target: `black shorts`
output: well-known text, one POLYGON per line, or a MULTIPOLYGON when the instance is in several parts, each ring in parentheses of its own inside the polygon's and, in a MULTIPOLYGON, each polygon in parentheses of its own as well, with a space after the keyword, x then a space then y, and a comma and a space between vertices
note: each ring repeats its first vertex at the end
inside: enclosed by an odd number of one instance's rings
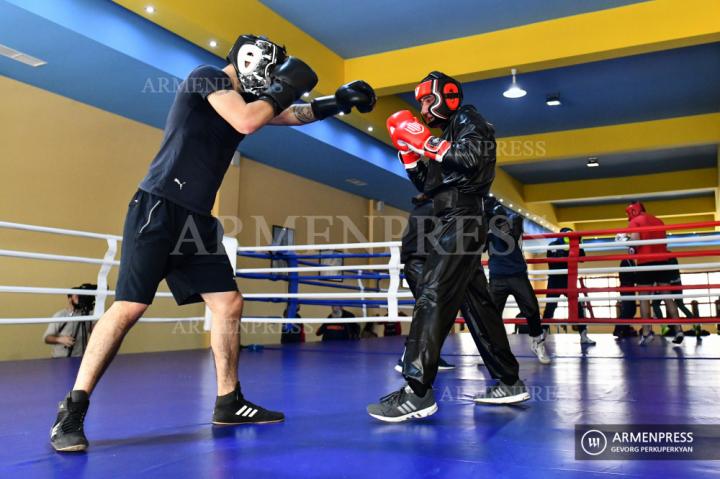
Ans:
MULTIPOLYGON (((635 272, 635 280, 637 285, 650 286, 657 284, 670 284, 677 278, 677 270, 660 270, 654 271, 639 271, 635 272)), ((668 261, 657 261, 659 262, 654 262, 639 264, 638 266, 676 265, 668 261)))
POLYGON ((118 281, 115 300, 151 304, 161 280, 165 278, 178 305, 202 302, 201 293, 236 291, 235 275, 222 243, 223 228, 214 217, 195 213, 164 198, 139 189, 130 202, 124 228, 118 281))

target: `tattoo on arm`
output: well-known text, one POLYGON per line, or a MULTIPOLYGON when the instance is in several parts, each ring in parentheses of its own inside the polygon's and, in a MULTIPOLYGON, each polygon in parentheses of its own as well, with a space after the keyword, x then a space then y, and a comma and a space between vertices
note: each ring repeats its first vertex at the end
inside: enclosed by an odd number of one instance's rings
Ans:
POLYGON ((312 108, 308 103, 303 105, 292 105, 292 111, 299 122, 303 123, 309 123, 314 121, 315 119, 312 108))

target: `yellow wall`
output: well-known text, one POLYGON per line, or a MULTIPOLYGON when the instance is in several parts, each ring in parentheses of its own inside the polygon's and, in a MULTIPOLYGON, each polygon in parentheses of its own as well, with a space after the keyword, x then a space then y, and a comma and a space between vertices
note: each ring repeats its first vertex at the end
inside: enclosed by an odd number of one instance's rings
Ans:
MULTIPOLYGON (((162 131, 4 77, 0 81, 4 102, 0 115, 1 132, 0 153, 3 169, 3 186, 0 190, 0 220, 98 232, 120 234, 128 201, 157 149, 162 137, 162 131)), ((228 170, 216 207, 216 214, 241 218, 244 228, 236 235, 242 245, 268 244, 261 227, 256 234, 256 224, 287 224, 289 217, 296 216, 296 243, 354 242, 363 240, 354 234, 369 237, 369 214, 373 215, 373 240, 397 239, 404 226, 405 212, 386 206, 382 212, 375 211, 368 200, 246 159, 228 170), (329 237, 309 236, 309 214, 321 217, 315 221, 320 231, 332 220, 329 237), (399 218, 391 222, 393 232, 386 230, 382 216, 395 215, 399 218)), ((0 285, 67 287, 95 280, 98 269, 95 265, 69 265, 65 263, 15 259, 0 257, 0 285)), ((106 246, 100 241, 0 229, 0 249, 8 249, 96 257, 102 257, 106 246)), ((207 347, 207 335, 191 330, 190 326, 139 324, 130 333, 120 353, 207 347)), ((15 359, 49 357, 49 348, 41 342, 45 325, 0 325, 0 359, 15 359)), ((65 296, 1 293, 0 298, 0 317, 45 317, 64 307, 65 296)), ((178 308, 172 299, 158 299, 148 312, 148 316, 202 316, 203 308, 197 305, 178 308)), ((242 342, 279 343, 279 329, 247 324, 242 342)), ((287 284, 239 280, 243 292, 285 292, 287 284)), ((247 303, 246 315, 282 315, 284 304, 247 303)), ((306 317, 327 316, 329 307, 304 307, 301 314, 306 317)), ((267 261, 242 260, 240 266, 267 266, 267 261)), ((232 233, 235 222, 225 221, 226 233, 232 233)), ((109 279, 111 286, 115 286, 117 273, 115 268, 109 279)), ((365 260, 349 261, 345 264, 362 264, 365 260)), ((303 291, 324 290, 304 287, 303 291)))

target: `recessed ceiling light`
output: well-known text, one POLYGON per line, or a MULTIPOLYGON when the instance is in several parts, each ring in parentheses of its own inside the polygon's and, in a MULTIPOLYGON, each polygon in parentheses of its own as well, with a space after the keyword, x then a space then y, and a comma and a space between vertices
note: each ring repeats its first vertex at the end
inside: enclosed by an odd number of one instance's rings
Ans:
POLYGON ((305 98, 308 98, 310 96, 310 92, 306 92, 301 95, 305 98))
POLYGON ((597 158, 595 157, 589 157, 587 163, 587 167, 590 168, 599 167, 600 165, 597 158))
POLYGON ((366 186, 367 184, 368 183, 364 181, 356 178, 347 178, 345 181, 353 185, 358 186, 366 186))
POLYGON ((520 207, 518 210, 519 213, 522 213, 522 209, 520 207))
POLYGON ((492 197, 494 196, 493 193, 489 193, 489 196, 492 197))
POLYGON ((217 41, 213 40, 212 39, 209 43, 210 47, 212 48, 216 48, 218 45, 217 41))
POLYGON ((367 129, 368 132, 373 132, 374 128, 372 126, 368 126, 367 129))
POLYGON ((504 203, 504 200, 501 198, 498 200, 502 203, 504 203))
POLYGON ((512 77, 512 81, 511 85, 507 90, 503 92, 503 97, 514 99, 523 97, 528 93, 517 84, 516 77, 517 69, 513 68, 511 69, 512 77))
POLYGON ((546 98, 546 105, 551 106, 559 106, 562 104, 560 99, 560 95, 558 94, 554 94, 552 95, 548 95, 546 98))
POLYGON ((0 55, 11 59, 32 67, 38 67, 47 64, 45 61, 14 49, 0 43, 0 55))
POLYGON ((344 116, 345 114, 345 113, 341 111, 339 114, 339 116, 344 116))
POLYGON ((151 5, 149 5, 145 7, 145 9, 146 13, 151 14, 155 13, 155 7, 151 5))
POLYGON ((513 206, 513 204, 511 203, 509 203, 509 207, 512 208, 513 206))

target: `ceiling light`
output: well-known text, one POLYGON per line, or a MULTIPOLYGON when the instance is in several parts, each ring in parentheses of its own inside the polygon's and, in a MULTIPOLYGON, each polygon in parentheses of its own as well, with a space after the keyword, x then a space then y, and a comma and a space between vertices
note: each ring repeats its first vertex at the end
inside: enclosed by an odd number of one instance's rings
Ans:
POLYGON ((345 113, 341 111, 339 114, 339 116, 344 116, 345 114, 345 113))
POLYGON ((212 48, 216 48, 218 45, 217 41, 213 40, 212 39, 209 43, 210 47, 212 48))
POLYGON ((562 104, 560 99, 560 95, 559 94, 556 94, 552 95, 548 95, 546 98, 546 105, 551 106, 559 106, 562 104))
POLYGON ((511 203, 509 203, 509 207, 512 208, 513 206, 513 204, 511 203))
POLYGON ((590 157, 592 158, 588 158, 587 165, 588 169, 589 168, 599 167, 600 165, 597 158, 595 157, 590 157))
POLYGON ((494 196, 493 193, 489 193, 489 196, 492 197, 494 196))
POLYGON ((514 67, 512 70, 511 68, 512 77, 512 81, 511 85, 507 90, 503 92, 503 97, 514 99, 523 97, 528 93, 518 85, 516 79, 516 75, 517 71, 514 67))
POLYGON ((504 203, 504 200, 501 198, 498 200, 502 203, 504 203))
POLYGON ((34 67, 38 67, 47 64, 45 61, 14 49, 0 43, 0 55, 30 66, 34 67))
POLYGON ((308 98, 310 96, 310 92, 306 92, 302 94, 303 98, 308 98))
POLYGON ((518 210, 519 213, 522 213, 522 209, 520 207, 518 210))
POLYGON ((373 132, 374 128, 372 126, 368 126, 367 129, 368 132, 373 132))
POLYGON ((155 13, 155 7, 151 5, 149 5, 145 7, 145 9, 146 13, 151 14, 155 13))
POLYGON ((367 184, 368 183, 364 181, 356 178, 349 178, 345 179, 345 181, 353 185, 358 186, 366 186, 367 184))

